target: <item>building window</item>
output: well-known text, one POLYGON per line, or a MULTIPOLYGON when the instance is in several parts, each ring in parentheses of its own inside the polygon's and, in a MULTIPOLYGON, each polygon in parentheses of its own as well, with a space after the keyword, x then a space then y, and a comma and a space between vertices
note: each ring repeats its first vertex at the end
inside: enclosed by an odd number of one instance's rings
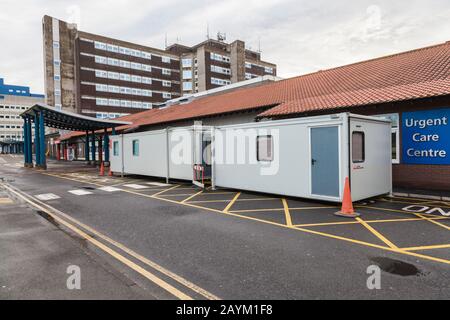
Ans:
POLYGON ((168 99, 172 98, 171 97, 171 93, 163 92, 163 98, 168 99))
POLYGON ((260 161, 273 161, 273 137, 270 135, 266 135, 264 136, 258 136, 256 142, 257 140, 257 160, 260 161))
POLYGON ((265 73, 267 73, 272 74, 273 72, 273 68, 269 67, 265 67, 265 73))
POLYGON ((192 79, 192 71, 190 70, 183 70, 182 75, 183 79, 192 79))
POLYGON ((352 159, 353 163, 361 163, 365 161, 365 136, 364 132, 359 131, 355 131, 353 132, 352 133, 352 159))
POLYGON ((192 89, 192 82, 183 82, 183 91, 191 91, 192 89))
POLYGON ((162 69, 162 74, 165 75, 171 75, 171 70, 167 69, 162 69))
POLYGON ((397 164, 400 162, 399 137, 399 114, 395 113, 391 114, 387 114, 377 115, 374 116, 379 117, 385 119, 391 120, 391 129, 392 149, 392 163, 397 164))
POLYGON ((192 59, 190 58, 183 58, 182 61, 182 67, 184 68, 188 68, 192 67, 192 59))
POLYGON ((113 155, 115 156, 119 156, 119 143, 118 141, 114 141, 113 146, 113 155))
POLYGON ((171 87, 171 82, 169 81, 163 81, 162 83, 164 87, 171 87))
POLYGON ((53 43, 53 47, 55 48, 59 48, 60 46, 59 42, 58 41, 54 41, 53 43))
POLYGON ((54 60, 54 66, 59 67, 61 63, 61 61, 59 60, 54 60))
POLYGON ((168 57, 162 56, 162 62, 166 63, 170 63, 171 61, 170 57, 168 57))
POLYGON ((54 80, 56 81, 60 81, 61 79, 60 75, 54 75, 54 80))

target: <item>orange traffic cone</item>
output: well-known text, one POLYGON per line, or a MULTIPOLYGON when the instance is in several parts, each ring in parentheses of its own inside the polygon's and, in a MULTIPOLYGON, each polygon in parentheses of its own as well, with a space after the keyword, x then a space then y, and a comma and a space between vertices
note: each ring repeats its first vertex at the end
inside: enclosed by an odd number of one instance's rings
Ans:
POLYGON ((108 176, 113 176, 113 174, 111 170, 111 166, 109 166, 108 176))
POLYGON ((104 164, 105 163, 101 162, 100 167, 100 173, 99 174, 100 176, 104 176, 104 164))
POLYGON ((336 216, 339 216, 352 218, 360 216, 360 214, 355 212, 353 207, 349 182, 349 178, 347 177, 346 176, 344 188, 344 192, 341 210, 340 211, 335 213, 336 216))

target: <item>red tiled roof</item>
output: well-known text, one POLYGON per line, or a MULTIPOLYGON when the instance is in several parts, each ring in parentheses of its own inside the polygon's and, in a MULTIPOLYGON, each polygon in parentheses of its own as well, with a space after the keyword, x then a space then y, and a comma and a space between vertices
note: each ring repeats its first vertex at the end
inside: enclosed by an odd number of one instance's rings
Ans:
POLYGON ((163 109, 154 109, 122 117, 119 120, 134 122, 134 124, 118 127, 118 130, 139 126, 167 123, 182 120, 222 114, 230 112, 250 110, 262 107, 273 107, 260 114, 259 117, 268 117, 302 113, 302 112, 358 106, 444 95, 450 95, 450 41, 442 44, 361 62, 292 78, 261 86, 241 89, 217 95, 204 97, 189 103, 170 107, 163 109))

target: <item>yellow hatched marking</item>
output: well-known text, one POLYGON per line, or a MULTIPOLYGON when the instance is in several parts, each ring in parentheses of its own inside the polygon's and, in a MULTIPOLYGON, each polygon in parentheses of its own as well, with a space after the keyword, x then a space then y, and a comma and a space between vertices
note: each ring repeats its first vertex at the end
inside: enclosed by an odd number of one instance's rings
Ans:
POLYGON ((422 214, 416 213, 415 215, 421 218, 434 224, 444 228, 448 230, 450 230, 450 227, 441 223, 440 223, 436 221, 435 220, 437 219, 433 219, 423 216, 422 214))
POLYGON ((155 196, 162 194, 166 192, 174 189, 179 187, 179 185, 176 185, 167 189, 165 189, 161 191, 154 194, 152 195, 155 196))
POLYGON ((380 233, 359 217, 356 217, 356 220, 362 224, 365 227, 378 238, 391 248, 398 249, 398 247, 396 246, 390 241, 380 233))
POLYGON ((191 195, 187 198, 180 202, 183 203, 184 203, 197 196, 198 195, 203 193, 203 190, 202 190, 198 192, 192 195, 191 195))
POLYGON ((411 247, 401 248, 401 250, 409 251, 424 250, 440 249, 445 248, 450 248, 450 244, 444 244, 440 245, 435 245, 425 246, 411 247))
MULTIPOLYGON (((399 249, 396 249, 366 242, 349 238, 342 237, 326 233, 294 226, 290 227, 286 225, 274 222, 246 216, 241 215, 231 212, 226 212, 211 208, 204 207, 189 203, 183 203, 169 199, 160 198, 150 195, 144 194, 129 190, 122 190, 125 192, 142 196, 172 203, 179 204, 191 207, 221 214, 226 213, 229 215, 242 218, 243 219, 250 220, 272 225, 300 231, 325 237, 344 241, 362 245, 388 251, 407 255, 425 259, 450 265, 450 260, 447 260, 426 255, 416 253, 399 249)), ((69 178, 61 177, 54 175, 46 173, 41 173, 47 175, 54 176, 59 178, 77 181, 77 180, 69 178)), ((409 213, 399 210, 394 210, 402 213, 409 213)), ((95 183, 90 183, 94 185, 100 185, 95 183)), ((358 206, 361 207, 368 207, 366 206, 358 206)))
MULTIPOLYGON (((365 220, 365 222, 370 223, 379 223, 398 222, 404 222, 419 221, 423 221, 423 219, 421 218, 400 218, 398 219, 394 219, 374 220, 365 220)), ((357 221, 349 221, 347 222, 337 222, 319 223, 303 224, 293 225, 296 226, 302 227, 311 226, 317 226, 338 225, 357 224, 361 223, 357 221)), ((433 218, 433 220, 436 220, 447 219, 449 218, 441 217, 433 218)))
MULTIPOLYGON (((236 210, 232 210, 229 212, 238 213, 253 212, 257 212, 262 211, 260 212, 269 211, 284 211, 284 208, 265 208, 263 209, 250 209, 236 210)), ((299 210, 311 210, 315 209, 334 208, 338 208, 336 207, 290 207, 289 209, 290 211, 299 210)))
POLYGON ((229 213, 229 211, 233 205, 237 200, 241 194, 241 192, 238 192, 230 202, 225 208, 223 211, 225 213, 229 213))
POLYGON ((281 200, 282 202, 285 215, 286 223, 287 226, 292 226, 292 221, 291 216, 289 211, 289 207, 287 202, 285 198, 282 198, 281 200))

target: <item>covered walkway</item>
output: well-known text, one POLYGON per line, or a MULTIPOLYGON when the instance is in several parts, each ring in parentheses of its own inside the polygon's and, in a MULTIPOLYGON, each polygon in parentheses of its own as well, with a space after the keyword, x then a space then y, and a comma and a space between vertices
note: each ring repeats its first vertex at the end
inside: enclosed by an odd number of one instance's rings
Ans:
POLYGON ((109 162, 109 142, 108 129, 112 129, 113 133, 115 127, 130 124, 129 122, 121 121, 98 119, 70 112, 60 110, 41 104, 37 104, 21 114, 24 121, 24 141, 23 145, 24 153, 24 163, 25 167, 33 167, 33 146, 32 133, 33 129, 32 125, 34 122, 34 137, 35 167, 45 169, 47 168, 46 157, 45 127, 55 128, 61 130, 85 132, 85 148, 86 162, 91 160, 95 162, 96 148, 96 132, 99 137, 99 161, 103 163, 102 154, 104 148, 105 162, 109 162))
POLYGON ((15 140, 2 140, 4 141, 0 141, 0 153, 5 154, 18 154, 23 153, 23 141, 15 140))

